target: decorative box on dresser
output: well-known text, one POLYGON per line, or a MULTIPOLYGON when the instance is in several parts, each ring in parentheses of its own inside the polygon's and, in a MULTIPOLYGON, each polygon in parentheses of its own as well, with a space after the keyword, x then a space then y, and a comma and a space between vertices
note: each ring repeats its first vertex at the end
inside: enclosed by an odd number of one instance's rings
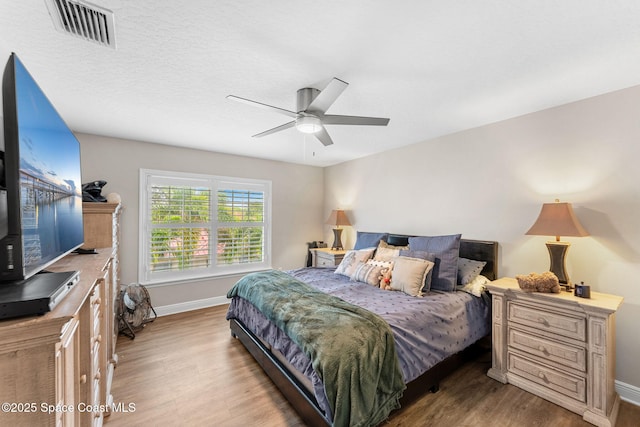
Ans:
POLYGON ((345 250, 337 250, 326 248, 313 248, 309 250, 312 252, 312 267, 330 267, 339 265, 343 258, 346 252, 345 250))
MULTIPOLYGON (((116 361, 115 348, 116 328, 112 295, 117 295, 117 238, 113 245, 97 248, 97 254, 83 255, 71 254, 46 269, 52 271, 79 271, 79 280, 53 310, 41 316, 33 316, 0 321, 0 401, 5 403, 0 414, 0 425, 31 426, 101 426, 113 400, 110 391, 111 382, 116 361)), ((116 223, 120 207, 116 206, 114 212, 116 223)), ((85 242, 91 242, 91 234, 85 234, 85 242)), ((91 215, 91 210, 84 215, 91 215)))
POLYGON ((105 248, 110 247, 114 249, 114 266, 116 269, 116 280, 119 284, 120 273, 119 266, 120 217, 123 206, 119 203, 93 203, 83 202, 83 209, 84 233, 84 243, 83 248, 105 248))
POLYGON ((503 278, 486 285, 492 296, 492 367, 488 372, 489 376, 503 383, 510 383, 582 415, 584 420, 596 425, 609 427, 615 425, 620 402, 614 386, 615 372, 615 314, 623 299, 613 295, 591 292, 591 298, 578 298, 570 292, 552 293, 531 293, 523 292, 514 278, 503 278))

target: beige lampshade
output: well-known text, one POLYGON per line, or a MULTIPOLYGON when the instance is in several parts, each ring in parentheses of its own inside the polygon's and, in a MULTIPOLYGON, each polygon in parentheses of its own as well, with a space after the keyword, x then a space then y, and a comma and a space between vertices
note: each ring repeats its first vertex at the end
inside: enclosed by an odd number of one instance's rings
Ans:
POLYGON ((330 215, 326 222, 326 224, 338 226, 349 226, 351 225, 348 218, 343 210, 332 210, 330 215))
POLYGON ((544 203, 536 221, 530 229, 526 233, 526 235, 556 236, 556 241, 560 241, 560 236, 579 237, 588 236, 589 234, 582 226, 575 215, 570 203, 556 201, 555 203, 544 203))

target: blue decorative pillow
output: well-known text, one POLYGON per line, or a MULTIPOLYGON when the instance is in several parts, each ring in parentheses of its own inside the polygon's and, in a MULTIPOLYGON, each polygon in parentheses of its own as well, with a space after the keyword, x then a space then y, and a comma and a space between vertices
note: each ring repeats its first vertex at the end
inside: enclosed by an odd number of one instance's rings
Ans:
POLYGON ((472 260, 460 257, 458 260, 458 268, 457 279, 459 285, 466 285, 473 281, 480 274, 486 263, 480 261, 472 260))
POLYGON ((369 248, 376 248, 381 240, 386 240, 388 233, 362 232, 358 231, 355 245, 354 250, 369 248))
MULTIPOLYGON (((435 254, 423 251, 413 250, 400 250, 399 255, 402 256, 427 260, 432 262, 435 264, 436 257, 435 254)), ((433 272, 433 268, 431 268, 427 274, 425 279, 425 283, 423 289, 422 289, 425 293, 430 291, 431 287, 433 272)))
POLYGON ((459 252, 461 233, 454 235, 409 237, 409 243, 410 249, 429 252, 435 255, 435 265, 433 269, 431 285, 431 290, 439 290, 451 292, 456 290, 459 252))

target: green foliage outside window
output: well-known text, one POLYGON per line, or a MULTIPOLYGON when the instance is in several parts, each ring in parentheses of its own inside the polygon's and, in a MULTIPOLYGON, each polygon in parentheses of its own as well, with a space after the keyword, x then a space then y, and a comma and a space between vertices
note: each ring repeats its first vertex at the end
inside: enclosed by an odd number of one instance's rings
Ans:
POLYGON ((218 225, 217 236, 218 246, 216 251, 218 264, 233 264, 263 261, 264 229, 262 225, 264 218, 264 193, 241 190, 226 190, 218 192, 218 225))

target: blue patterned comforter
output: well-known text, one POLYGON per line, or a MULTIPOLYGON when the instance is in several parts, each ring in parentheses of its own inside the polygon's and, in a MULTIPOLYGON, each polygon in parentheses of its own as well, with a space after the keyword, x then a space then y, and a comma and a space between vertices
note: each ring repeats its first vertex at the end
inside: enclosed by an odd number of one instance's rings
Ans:
MULTIPOLYGON (((391 326, 405 383, 410 382, 444 359, 462 350, 490 332, 490 308, 483 298, 479 298, 464 292, 430 292, 422 298, 412 297, 401 292, 386 291, 361 282, 355 282, 344 276, 337 274, 330 268, 303 268, 287 272, 294 277, 313 286, 322 291, 378 314, 391 326)), ((238 318, 251 330, 287 357, 297 369, 308 377, 313 385, 317 400, 322 409, 331 417, 321 381, 314 373, 309 360, 283 333, 272 325, 249 303, 239 298, 233 298, 226 319, 238 318)))

